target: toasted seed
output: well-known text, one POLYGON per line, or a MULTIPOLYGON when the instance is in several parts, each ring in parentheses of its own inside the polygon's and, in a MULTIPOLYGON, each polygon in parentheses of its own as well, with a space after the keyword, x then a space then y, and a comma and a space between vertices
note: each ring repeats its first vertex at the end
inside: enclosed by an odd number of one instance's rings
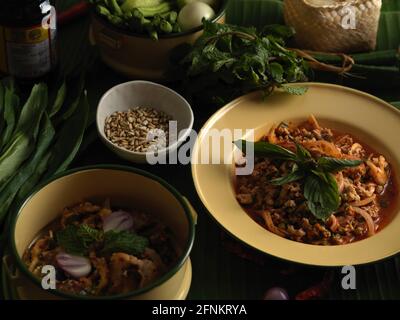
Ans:
POLYGON ((155 151, 159 148, 165 148, 168 144, 168 134, 169 122, 172 118, 168 115, 160 111, 147 107, 134 107, 126 111, 118 111, 106 118, 104 131, 107 138, 113 143, 128 150, 134 151, 145 152, 148 150, 155 151), (151 130, 162 130, 165 134, 153 138, 151 142, 146 139, 150 131, 151 130))

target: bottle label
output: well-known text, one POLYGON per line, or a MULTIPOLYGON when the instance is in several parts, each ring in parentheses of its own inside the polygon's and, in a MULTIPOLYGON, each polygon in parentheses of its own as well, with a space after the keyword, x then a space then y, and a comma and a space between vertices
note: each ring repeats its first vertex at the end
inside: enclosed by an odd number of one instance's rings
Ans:
POLYGON ((34 78, 39 77, 49 72, 54 64, 54 44, 56 36, 56 30, 52 28, 45 28, 40 25, 28 28, 13 28, 0 26, 0 69, 4 72, 17 77, 26 78, 34 78))

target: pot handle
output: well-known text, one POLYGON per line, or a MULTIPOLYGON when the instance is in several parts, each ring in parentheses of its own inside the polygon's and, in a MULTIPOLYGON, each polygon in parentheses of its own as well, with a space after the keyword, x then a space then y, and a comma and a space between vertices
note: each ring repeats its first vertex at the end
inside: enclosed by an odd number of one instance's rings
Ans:
POLYGON ((197 212, 195 210, 188 199, 184 196, 182 196, 182 197, 184 201, 188 207, 192 216, 195 225, 197 224, 198 216, 197 212))
POLYGON ((93 33, 93 28, 91 24, 89 27, 89 29, 88 36, 90 45, 95 46, 96 44, 96 43, 93 33))
POLYGON ((23 281, 21 277, 20 272, 13 264, 13 261, 11 256, 7 254, 5 254, 2 259, 3 269, 4 270, 9 282, 10 283, 12 287, 16 288, 22 286, 23 281))

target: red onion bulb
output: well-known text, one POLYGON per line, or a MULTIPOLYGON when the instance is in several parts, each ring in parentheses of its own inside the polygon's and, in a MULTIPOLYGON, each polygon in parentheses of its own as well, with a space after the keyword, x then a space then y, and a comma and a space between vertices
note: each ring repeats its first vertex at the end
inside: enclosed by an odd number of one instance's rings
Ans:
POLYGON ((275 287, 271 288, 266 292, 264 296, 264 300, 289 300, 289 296, 286 290, 282 288, 278 287, 275 287))
POLYGON ((125 211, 120 210, 118 211, 112 212, 110 215, 106 216, 103 220, 103 228, 104 232, 111 231, 109 230, 118 231, 125 231, 131 229, 133 225, 133 219, 131 214, 125 211))
POLYGON ((60 253, 56 255, 56 260, 59 267, 74 278, 78 278, 87 276, 91 271, 91 264, 89 259, 84 257, 71 255, 66 253, 60 253))

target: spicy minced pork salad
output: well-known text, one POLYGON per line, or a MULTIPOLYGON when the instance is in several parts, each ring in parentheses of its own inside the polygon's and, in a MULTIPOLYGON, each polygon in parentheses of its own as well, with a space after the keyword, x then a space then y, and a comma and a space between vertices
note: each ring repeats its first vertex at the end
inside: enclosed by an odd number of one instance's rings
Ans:
MULTIPOLYGON (((346 244, 372 236, 387 224, 396 201, 395 197, 397 192, 393 170, 385 157, 351 135, 339 132, 320 125, 316 118, 311 115, 307 121, 297 124, 283 122, 272 127, 267 135, 253 145, 255 154, 255 165, 253 173, 247 176, 236 176, 236 198, 252 218, 268 230, 284 238, 304 243, 318 245, 339 245, 346 244)), ((245 153, 249 142, 237 140, 236 145, 245 153)))
POLYGON ((108 199, 103 205, 98 205, 85 201, 63 210, 61 217, 46 227, 27 249, 23 258, 30 271, 41 279, 43 266, 48 265, 54 266, 56 270, 56 289, 72 294, 98 296, 122 294, 134 291, 147 286, 152 283, 168 271, 177 260, 177 250, 170 230, 154 217, 146 213, 136 210, 111 207, 108 199))

